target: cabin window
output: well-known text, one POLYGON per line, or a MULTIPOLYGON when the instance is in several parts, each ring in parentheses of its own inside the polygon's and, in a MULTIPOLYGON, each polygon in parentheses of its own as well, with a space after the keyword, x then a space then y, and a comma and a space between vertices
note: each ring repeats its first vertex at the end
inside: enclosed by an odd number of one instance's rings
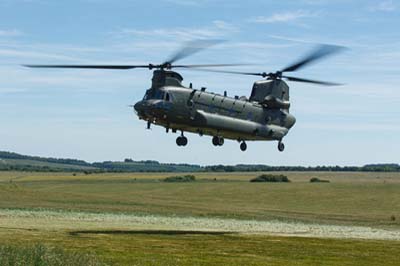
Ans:
POLYGON ((170 94, 168 93, 166 93, 165 97, 165 101, 169 102, 171 99, 170 98, 170 94))
POLYGON ((165 92, 163 91, 157 90, 154 98, 157 99, 163 100, 165 95, 165 92))

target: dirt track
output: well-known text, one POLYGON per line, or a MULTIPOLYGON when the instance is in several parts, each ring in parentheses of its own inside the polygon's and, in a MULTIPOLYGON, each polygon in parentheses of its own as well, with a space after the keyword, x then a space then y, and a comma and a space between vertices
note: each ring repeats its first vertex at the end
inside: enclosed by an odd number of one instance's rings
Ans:
POLYGON ((11 229, 28 229, 47 230, 51 231, 56 230, 78 231, 93 230, 159 230, 221 232, 226 232, 246 234, 262 234, 294 236, 330 238, 347 238, 364 239, 387 240, 400 240, 400 230, 389 230, 360 226, 308 224, 304 223, 279 221, 275 220, 267 221, 244 220, 213 218, 183 217, 174 217, 151 215, 96 213, 37 210, 6 210, 4 209, 0 211, 0 229, 4 230, 11 229))

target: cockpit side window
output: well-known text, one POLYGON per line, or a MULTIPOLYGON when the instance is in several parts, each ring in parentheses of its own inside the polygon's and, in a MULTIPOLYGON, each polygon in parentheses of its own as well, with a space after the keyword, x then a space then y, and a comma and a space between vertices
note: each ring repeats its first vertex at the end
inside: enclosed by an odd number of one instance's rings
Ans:
POLYGON ((154 99, 158 99, 163 100, 164 98, 165 92, 163 91, 157 90, 155 95, 154 99))
POLYGON ((147 100, 151 98, 151 90, 147 90, 145 95, 144 96, 143 100, 147 100))

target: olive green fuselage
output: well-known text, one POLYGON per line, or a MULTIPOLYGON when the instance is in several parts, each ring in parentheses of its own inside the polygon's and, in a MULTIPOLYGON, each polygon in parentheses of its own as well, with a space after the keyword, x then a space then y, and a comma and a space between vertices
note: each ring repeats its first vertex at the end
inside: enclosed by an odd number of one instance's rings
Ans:
POLYGON ((142 119, 154 124, 162 126, 168 129, 196 133, 202 135, 216 136, 240 141, 251 140, 281 140, 288 132, 295 122, 294 116, 289 113, 289 109, 277 108, 269 108, 258 102, 253 102, 244 98, 230 97, 208 92, 203 89, 199 90, 185 87, 181 85, 181 78, 179 74, 174 72, 156 71, 153 77, 153 86, 146 93, 145 98, 134 106, 140 119, 142 119))

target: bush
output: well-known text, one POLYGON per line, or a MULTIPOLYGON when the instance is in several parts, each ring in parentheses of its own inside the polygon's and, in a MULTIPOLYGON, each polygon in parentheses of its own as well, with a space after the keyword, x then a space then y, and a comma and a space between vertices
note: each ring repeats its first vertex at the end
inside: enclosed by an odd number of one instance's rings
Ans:
POLYGON ((268 174, 264 174, 250 180, 250 182, 292 182, 286 177, 288 176, 282 175, 276 175, 268 174))
POLYGON ((311 178, 310 181, 312 183, 330 183, 330 181, 328 180, 324 180, 314 177, 315 178, 311 178))
POLYGON ((60 248, 49 248, 43 245, 38 244, 38 245, 28 247, 12 246, 0 246, 0 265, 4 266, 21 265, 33 266, 40 265, 47 266, 45 265, 60 266, 78 266, 82 265, 89 266, 106 265, 101 262, 93 255, 85 253, 78 252, 66 251, 60 248))
POLYGON ((183 176, 176 176, 168 177, 163 180, 165 182, 194 182, 195 180, 195 176, 191 175, 185 175, 183 176))

